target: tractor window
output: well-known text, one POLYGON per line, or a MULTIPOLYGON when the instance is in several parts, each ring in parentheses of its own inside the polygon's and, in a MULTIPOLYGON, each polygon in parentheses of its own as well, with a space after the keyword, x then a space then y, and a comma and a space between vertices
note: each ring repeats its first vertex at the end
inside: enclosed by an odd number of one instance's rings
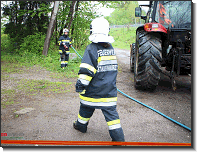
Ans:
POLYGON ((176 28, 191 28, 191 1, 159 1, 157 5, 156 15, 155 17, 155 21, 162 24, 163 25, 167 28, 167 27, 176 28))
POLYGON ((149 9, 146 15, 147 15, 147 22, 150 23, 152 22, 152 18, 153 10, 154 0, 151 5, 151 7, 149 7, 149 9))
POLYGON ((152 22, 152 16, 154 3, 153 1, 152 5, 149 10, 150 12, 150 14, 148 16, 148 21, 149 23, 152 22))

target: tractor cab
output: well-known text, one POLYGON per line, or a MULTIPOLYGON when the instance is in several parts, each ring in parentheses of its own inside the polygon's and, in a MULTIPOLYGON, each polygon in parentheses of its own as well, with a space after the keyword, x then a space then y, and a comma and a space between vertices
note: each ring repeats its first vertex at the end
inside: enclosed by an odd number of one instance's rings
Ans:
POLYGON ((191 75, 191 9, 192 1, 151 1, 146 5, 141 5, 135 8, 135 16, 139 17, 145 21, 144 25, 139 26, 136 30, 136 42, 131 45, 130 66, 131 71, 134 71, 134 75, 135 85, 136 88, 154 89, 158 84, 160 77, 160 73, 162 73, 161 67, 165 67, 165 69, 170 72, 167 74, 170 78, 172 83, 172 87, 175 88, 175 78, 182 74, 191 75), (145 16, 142 16, 142 7, 148 7, 148 10, 145 16))
POLYGON ((146 5, 139 5, 139 7, 135 8, 135 16, 137 17, 141 17, 141 19, 144 19, 146 23, 154 22, 162 24, 165 28, 186 28, 191 29, 191 1, 150 1, 150 4, 146 5), (147 16, 141 16, 141 9, 143 7, 149 7, 149 9, 146 15, 147 16))

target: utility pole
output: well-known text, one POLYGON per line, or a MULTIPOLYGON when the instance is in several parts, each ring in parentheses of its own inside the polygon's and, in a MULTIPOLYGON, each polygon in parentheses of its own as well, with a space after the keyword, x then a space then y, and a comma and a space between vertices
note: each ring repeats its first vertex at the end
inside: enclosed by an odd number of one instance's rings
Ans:
POLYGON ((56 17, 60 1, 54 1, 54 6, 51 17, 47 32, 46 39, 45 38, 44 46, 42 54, 46 56, 47 56, 48 51, 50 43, 50 40, 54 30, 55 26, 54 22, 55 22, 56 17))

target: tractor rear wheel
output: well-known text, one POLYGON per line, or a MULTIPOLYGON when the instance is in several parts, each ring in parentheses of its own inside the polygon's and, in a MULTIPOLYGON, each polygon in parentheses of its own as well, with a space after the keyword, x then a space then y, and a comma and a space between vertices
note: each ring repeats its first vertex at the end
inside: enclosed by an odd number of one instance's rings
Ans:
POLYGON ((136 39, 136 43, 135 48, 136 46, 134 57, 134 78, 135 88, 138 89, 148 90, 152 91, 156 89, 156 85, 157 86, 160 79, 161 66, 162 58, 162 46, 161 37, 159 33, 149 33, 143 30, 138 30, 140 31, 137 31, 136 39))

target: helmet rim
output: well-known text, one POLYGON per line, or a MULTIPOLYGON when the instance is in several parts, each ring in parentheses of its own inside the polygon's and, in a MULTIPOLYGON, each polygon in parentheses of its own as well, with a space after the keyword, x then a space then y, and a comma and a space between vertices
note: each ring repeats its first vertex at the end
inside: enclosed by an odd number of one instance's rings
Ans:
POLYGON ((63 31, 64 34, 66 32, 69 33, 69 30, 66 28, 64 28, 63 31))
POLYGON ((100 18, 96 18, 91 22, 90 27, 90 33, 89 40, 95 43, 102 42, 113 43, 114 41, 113 37, 108 35, 108 34, 110 30, 109 26, 109 22, 104 18, 102 17, 98 17, 100 18))

